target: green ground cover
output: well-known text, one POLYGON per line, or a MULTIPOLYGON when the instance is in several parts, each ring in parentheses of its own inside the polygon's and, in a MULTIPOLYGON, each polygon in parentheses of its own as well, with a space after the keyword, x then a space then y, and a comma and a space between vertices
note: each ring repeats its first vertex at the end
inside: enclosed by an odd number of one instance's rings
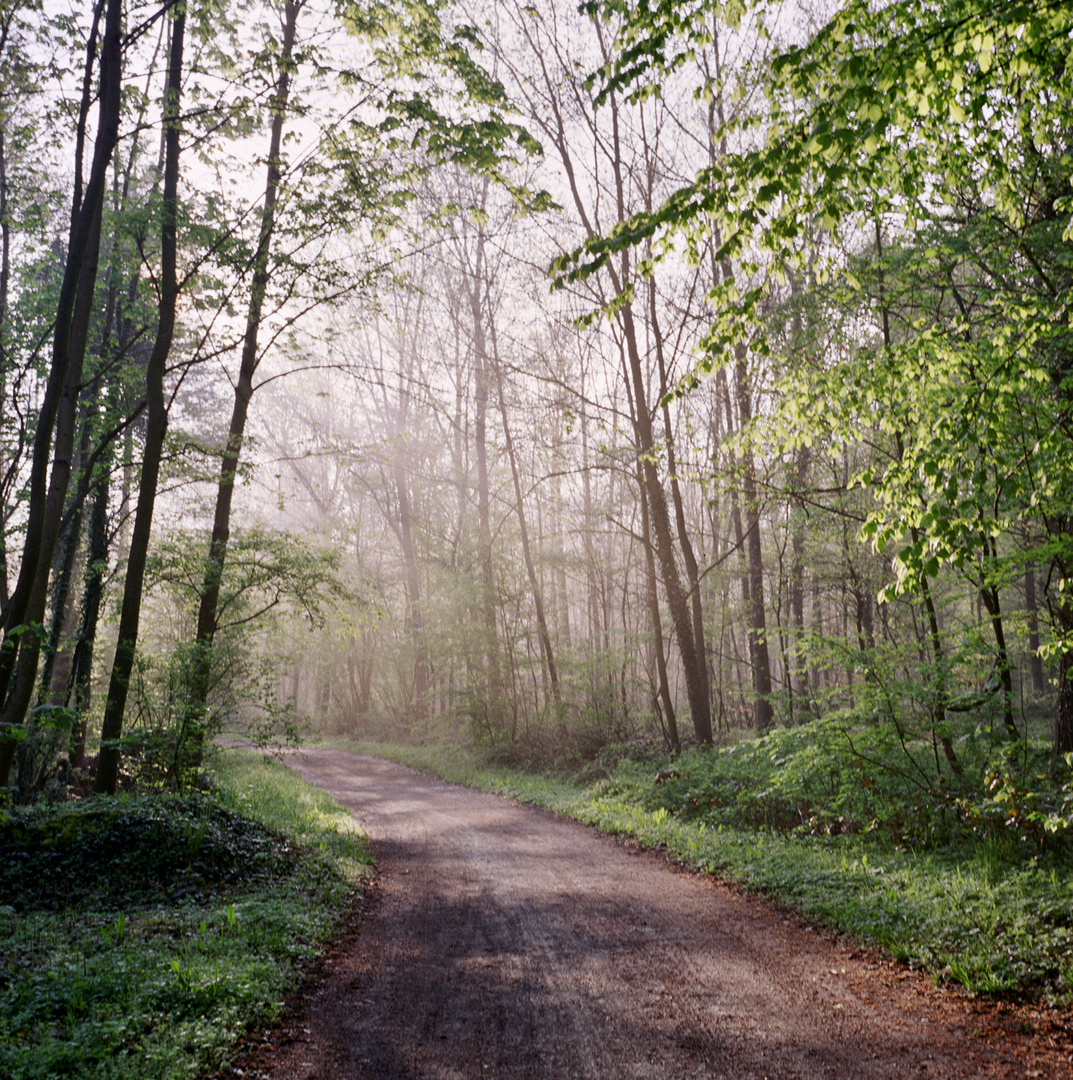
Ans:
POLYGON ((213 760, 211 791, 180 798, 159 795, 86 800, 0 812, 0 1075, 10 1080, 44 1080, 55 1077, 101 1080, 167 1080, 211 1072, 225 1062, 244 1030, 271 1020, 296 980, 299 965, 314 954, 349 908, 355 887, 369 873, 370 849, 348 812, 277 763, 250 752, 229 750, 213 760))

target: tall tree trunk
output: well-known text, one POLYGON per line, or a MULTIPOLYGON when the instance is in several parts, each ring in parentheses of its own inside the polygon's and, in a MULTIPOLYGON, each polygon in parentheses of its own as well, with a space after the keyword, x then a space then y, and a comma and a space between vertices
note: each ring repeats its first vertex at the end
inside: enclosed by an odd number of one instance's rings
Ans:
MULTIPOLYGON (((697 651, 691 606, 678 569, 667 501, 654 459, 654 440, 631 305, 626 302, 621 311, 629 374, 632 382, 634 401, 634 421, 638 452, 641 462, 657 556, 684 672, 695 736, 701 744, 710 745, 712 741, 711 713, 704 659, 697 651)), ((628 266, 624 265, 621 280, 628 280, 628 266)))
POLYGON ((217 612, 230 533, 231 508, 255 374, 259 363, 258 340, 270 269, 270 255, 275 223, 276 207, 282 182, 281 155, 283 127, 288 107, 297 22, 304 0, 285 0, 278 78, 272 100, 272 121, 269 145, 265 193, 259 231, 259 239, 252 266, 251 288, 235 395, 227 439, 222 456, 210 544, 200 599, 189 689, 187 722, 195 732, 196 753, 200 756, 211 676, 212 648, 217 625, 217 612))
MULTIPOLYGON (((596 568, 596 551, 593 539, 594 512, 587 411, 583 403, 580 415, 580 429, 582 448, 582 469, 581 473, 584 523, 583 538, 585 549, 586 603, 588 632, 585 638, 591 649, 600 632, 599 608, 597 595, 598 591, 596 568)), ((582 401, 584 402, 584 381, 582 387, 582 401)))
MULTIPOLYGON (((1053 767, 1056 772, 1061 768, 1064 756, 1073 752, 1073 649, 1058 655, 1058 689, 1053 731, 1053 767)), ((1060 593, 1053 604, 1052 613, 1054 631, 1059 640, 1067 642, 1073 640, 1073 605, 1069 602, 1067 593, 1060 593)), ((1060 558, 1058 562, 1057 569, 1060 581, 1069 582, 1073 577, 1073 566, 1068 558, 1060 558)), ((1056 524, 1055 533, 1064 533, 1066 549, 1073 538, 1073 520, 1068 518, 1056 524)))
POLYGON ((429 703, 428 666, 425 652, 424 625, 420 568, 414 543, 407 471, 401 457, 396 458, 394 473, 399 523, 399 538, 403 556, 406 605, 404 627, 407 638, 414 652, 413 665, 413 719, 420 724, 428 718, 429 703))
MULTIPOLYGON (((756 487, 755 464, 751 451, 747 449, 742 454, 742 495, 745 512, 745 524, 749 574, 750 636, 753 643, 752 651, 754 658, 753 683, 755 695, 754 716, 757 731, 767 731, 774 723, 774 711, 771 699, 772 688, 765 612, 762 549, 760 531, 760 504, 756 487)), ((752 420, 752 408, 743 348, 739 346, 735 366, 735 382, 739 421, 743 431, 752 420)))
MULTIPOLYGON (((41 703, 50 701, 53 696, 51 692, 55 666, 60 659, 65 635, 69 633, 74 616, 71 600, 71 586, 81 538, 85 499, 76 491, 73 505, 69 508, 62 534, 61 552, 53 571, 51 606, 52 617, 44 660, 42 666, 38 696, 41 703)), ((82 407, 80 421, 81 435, 76 468, 84 468, 88 458, 92 431, 91 410, 82 407)), ((65 668, 61 665, 59 681, 65 695, 69 671, 69 661, 65 668)))
POLYGON ((1042 659, 1039 654, 1040 641, 1035 567, 1029 563, 1024 569, 1024 582, 1025 604, 1028 639, 1030 675, 1033 695, 1038 698, 1044 694, 1046 687, 1042 659))
MULTIPOLYGON (((791 656, 793 667, 790 679, 796 700, 800 702, 801 718, 811 710, 808 663, 805 652, 804 583, 804 505, 800 497, 794 511, 791 535, 792 556, 790 582, 791 633, 792 637, 791 656)), ((797 452, 796 485, 799 492, 803 490, 807 477, 811 455, 809 448, 803 447, 797 452)))
POLYGON ((657 704, 662 700, 662 711, 666 726, 667 739, 672 751, 677 754, 681 748, 673 697, 670 691, 660 609, 658 597, 658 588, 649 513, 642 468, 638 462, 637 473, 638 495, 641 506, 642 522, 642 537, 645 557, 646 577, 646 598, 648 603, 658 681, 657 704))
POLYGON ((178 291, 177 266, 178 183, 181 123, 180 102, 186 7, 180 3, 174 20, 163 111, 165 153, 161 213, 161 285, 157 331, 146 374, 147 425, 137 507, 127 562, 117 642, 102 724, 101 747, 94 789, 99 793, 116 793, 120 753, 118 745, 138 636, 145 570, 167 421, 163 381, 174 332, 178 291))
MULTIPOLYGON (((552 536, 554 567, 552 575, 557 625, 557 644, 569 651, 571 647, 570 606, 570 594, 567 579, 561 468, 557 465, 553 480, 553 493, 552 536)), ((555 424, 555 442, 554 447, 557 463, 562 461, 562 413, 557 408, 555 424)))
MULTIPOLYGON (((36 674, 37 635, 22 633, 34 594, 43 598, 44 589, 37 590, 40 568, 47 579, 70 473, 70 447, 60 443, 70 436, 58 429, 65 397, 72 424, 89 324, 76 316, 80 304, 92 291, 108 168, 119 132, 122 53, 121 32, 122 0, 107 0, 104 33, 101 41, 98 126, 89 178, 82 193, 79 161, 76 171, 76 210, 73 214, 66 265, 58 299, 49 374, 39 412, 32 454, 23 552, 18 579, 3 616, 3 641, 0 647, 0 688, 7 689, 22 644, 33 650, 32 665, 29 656, 0 716, 0 726, 9 732, 22 724, 31 696, 36 674), (51 480, 49 476, 49 460, 54 457, 51 480)), ((0 741, 0 787, 6 785, 17 742, 13 734, 0 741)), ((80 132, 84 132, 84 121, 80 118, 80 132)))
MULTIPOLYGON (((8 193, 6 150, 3 131, 0 127, 0 407, 6 407, 7 377, 9 358, 5 343, 10 277, 10 252, 11 242, 8 206, 8 193)), ((5 612, 9 599, 7 541, 7 523, 6 506, 0 501, 0 612, 5 612)), ((7 463, 0 457, 0 491, 6 491, 7 463)))
POLYGON ((662 404, 669 484, 674 508, 677 535, 689 586, 695 647, 698 657, 698 678, 703 680, 703 691, 705 700, 712 701, 708 674, 707 651, 699 568, 692 542, 686 523, 683 500, 678 475, 675 447, 669 406, 667 399, 670 390, 657 311, 655 281, 653 277, 649 282, 650 320, 660 381, 659 395, 662 404))
POLYGON ((500 733, 505 705, 496 621, 494 573, 491 536, 490 482, 488 464, 487 419, 489 392, 489 358, 487 353, 483 306, 481 300, 483 284, 484 235, 479 233, 474 264, 468 285, 468 293, 473 336, 475 387, 474 392, 474 436, 477 471, 478 518, 478 557, 480 584, 480 618, 483 625, 486 685, 484 689, 487 720, 493 732, 500 733))
MULTIPOLYGON (((745 532, 742 518, 739 488, 737 483, 729 483, 729 520, 734 545, 741 568, 740 583, 743 610, 747 618, 752 609, 751 601, 749 565, 745 532)), ((727 432, 732 434, 735 429, 733 405, 729 383, 724 368, 719 368, 716 373, 717 394, 723 405, 727 432)), ((754 681, 753 673, 756 667, 755 640, 752 634, 747 634, 749 680, 754 681)), ((735 452, 731 446, 726 452, 727 472, 730 477, 738 476, 739 468, 735 452)))
MULTIPOLYGON (((703 746, 712 744, 711 705, 704 654, 700 651, 694 629, 692 605, 681 581, 665 492, 655 462, 655 444, 632 302, 626 300, 620 312, 627 361, 628 381, 632 383, 635 415, 634 422, 638 453, 641 459, 651 523, 659 565, 684 672, 695 737, 703 746)), ((626 220, 626 210, 617 104, 612 100, 611 114, 618 220, 626 220)), ((622 251, 617 268, 609 264, 610 277, 617 296, 624 296, 632 278, 629 251, 622 251)))
MULTIPOLYGON (((70 341, 72 350, 64 386, 55 417, 53 459, 45 503, 40 556, 24 618, 28 626, 42 625, 45 618, 49 579, 75 456, 74 446, 83 363, 95 293, 101 224, 101 210, 99 206, 91 241, 86 250, 71 321, 70 341)), ((23 634, 19 643, 14 682, 0 713, 0 728, 22 725, 33 697, 42 642, 38 632, 23 634)))
MULTIPOLYGON (((932 705, 934 727, 938 732, 944 755, 954 773, 960 776, 964 771, 956 754, 951 737, 944 731, 947 715, 947 675, 945 654, 942 644, 937 615, 927 577, 922 575, 920 581, 921 594, 927 619, 927 634, 933 666, 932 682, 933 686, 932 705)), ((917 530, 913 529, 914 543, 918 542, 917 530)))
POLYGON ((108 543, 108 503, 110 470, 108 461, 100 463, 93 488, 93 498, 89 524, 89 531, 80 624, 73 655, 70 677, 65 702, 76 714, 71 740, 70 761, 72 768, 79 768, 84 761, 87 732, 86 721, 91 702, 91 681, 94 646, 107 565, 108 543))
POLYGON ((538 580, 532 555, 514 443, 511 435, 493 323, 492 339, 494 367, 499 410, 503 426, 504 440, 511 469, 516 509, 525 564, 533 597, 539 637, 549 679, 556 720, 562 721, 562 702, 555 659, 545 614, 543 591, 538 580))
POLYGON ((60 557, 56 560, 51 591, 51 621, 45 654, 41 669, 38 691, 38 703, 56 703, 56 695, 53 691, 54 682, 60 687, 59 696, 64 698, 70 671, 70 653, 65 647, 65 641, 72 631, 76 613, 71 585, 75 572, 82 531, 83 504, 81 500, 73 509, 64 532, 60 557))
MULTIPOLYGON (((1012 670, 1006 643, 998 588, 988 581, 982 566, 980 596, 991 622, 996 645, 996 668, 1000 681, 1002 696, 1003 723, 1012 739, 1019 739, 1020 735, 1013 716, 1013 693, 1012 670)), ((994 539, 985 532, 981 532, 981 539, 986 561, 993 563, 997 560, 997 552, 994 539)))

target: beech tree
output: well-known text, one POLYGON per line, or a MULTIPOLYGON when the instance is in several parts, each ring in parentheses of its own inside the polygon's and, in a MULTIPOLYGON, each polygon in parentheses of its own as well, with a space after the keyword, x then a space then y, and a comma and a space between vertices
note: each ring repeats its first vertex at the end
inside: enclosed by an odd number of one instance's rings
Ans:
MULTIPOLYGON (((1073 447, 1062 419, 1070 391, 1064 315, 1069 239, 1070 12, 1066 6, 1041 3, 983 4, 973 0, 939 6, 908 0, 875 9, 864 3, 846 3, 803 44, 782 50, 774 59, 764 115, 727 128, 744 149, 707 167, 650 213, 638 214, 614 236, 595 238, 568 261, 584 272, 637 242, 719 233, 721 254, 749 267, 801 265, 807 222, 818 221, 833 240, 860 247, 874 231, 912 230, 925 222, 949 236, 971 234, 976 253, 962 258, 974 275, 976 313, 957 312, 944 325, 912 327, 900 337, 882 332, 831 371, 822 391, 825 407, 845 401, 846 388, 857 386, 859 406, 880 407, 895 379, 908 397, 920 439, 905 440, 889 465, 861 473, 882 504, 865 531, 894 561, 899 587, 923 590, 942 565, 974 560, 991 537, 1039 527, 1048 541, 1029 555, 1053 566, 1049 606, 1060 678, 1054 742, 1057 753, 1073 749, 1069 586, 1071 533, 1069 498, 1073 447), (1000 462, 1001 485, 973 465, 981 451, 1000 462), (993 508, 981 529, 980 507, 993 508)), ((592 4, 589 10, 623 22, 617 49, 602 72, 603 94, 638 88, 646 74, 681 69, 694 49, 710 41, 709 16, 718 6, 704 3, 630 6, 592 4)), ((712 291, 717 315, 701 370, 710 370, 744 342, 762 352, 765 338, 755 333, 773 283, 740 275, 712 291)), ((790 374, 782 384, 784 426, 804 444, 833 417, 817 415, 814 387, 790 374)), ((855 287, 832 245, 823 270, 855 287)), ((862 415, 852 407, 834 410, 845 436, 862 415)), ((1004 564, 1026 557, 1004 547, 1004 564)), ((892 436, 901 422, 880 417, 892 436)))

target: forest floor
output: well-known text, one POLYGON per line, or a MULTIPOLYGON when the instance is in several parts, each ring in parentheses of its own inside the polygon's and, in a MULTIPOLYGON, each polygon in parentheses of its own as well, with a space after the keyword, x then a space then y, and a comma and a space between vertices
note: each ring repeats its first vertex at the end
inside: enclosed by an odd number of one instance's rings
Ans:
POLYGON ((384 761, 334 749, 306 749, 287 759, 297 772, 351 809, 371 838, 378 866, 377 885, 318 963, 304 990, 273 1030, 249 1044, 223 1077, 266 1077, 272 1080, 493 1080, 673 1078, 798 1080, 938 1077, 1073 1078, 1073 1046, 1060 1016, 1032 1004, 974 1000, 807 924, 801 917, 711 878, 681 869, 655 853, 508 799, 454 786, 384 761))

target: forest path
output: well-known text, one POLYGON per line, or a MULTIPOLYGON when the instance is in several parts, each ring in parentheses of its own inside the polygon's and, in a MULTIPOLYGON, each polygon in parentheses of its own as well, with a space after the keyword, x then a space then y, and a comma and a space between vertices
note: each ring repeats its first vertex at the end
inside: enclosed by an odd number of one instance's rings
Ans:
POLYGON ((1027 1037, 1015 1011, 974 1004, 811 930, 798 917, 575 823, 501 798, 445 783, 388 762, 341 751, 313 749, 295 753, 287 763, 350 809, 372 838, 379 878, 367 911, 332 946, 310 988, 265 1045, 245 1062, 244 1075, 267 1075, 276 1080, 536 1080, 662 1078, 757 1080, 937 1077, 1058 1077, 1070 1075, 1068 1061, 1041 1036, 1027 1037))

